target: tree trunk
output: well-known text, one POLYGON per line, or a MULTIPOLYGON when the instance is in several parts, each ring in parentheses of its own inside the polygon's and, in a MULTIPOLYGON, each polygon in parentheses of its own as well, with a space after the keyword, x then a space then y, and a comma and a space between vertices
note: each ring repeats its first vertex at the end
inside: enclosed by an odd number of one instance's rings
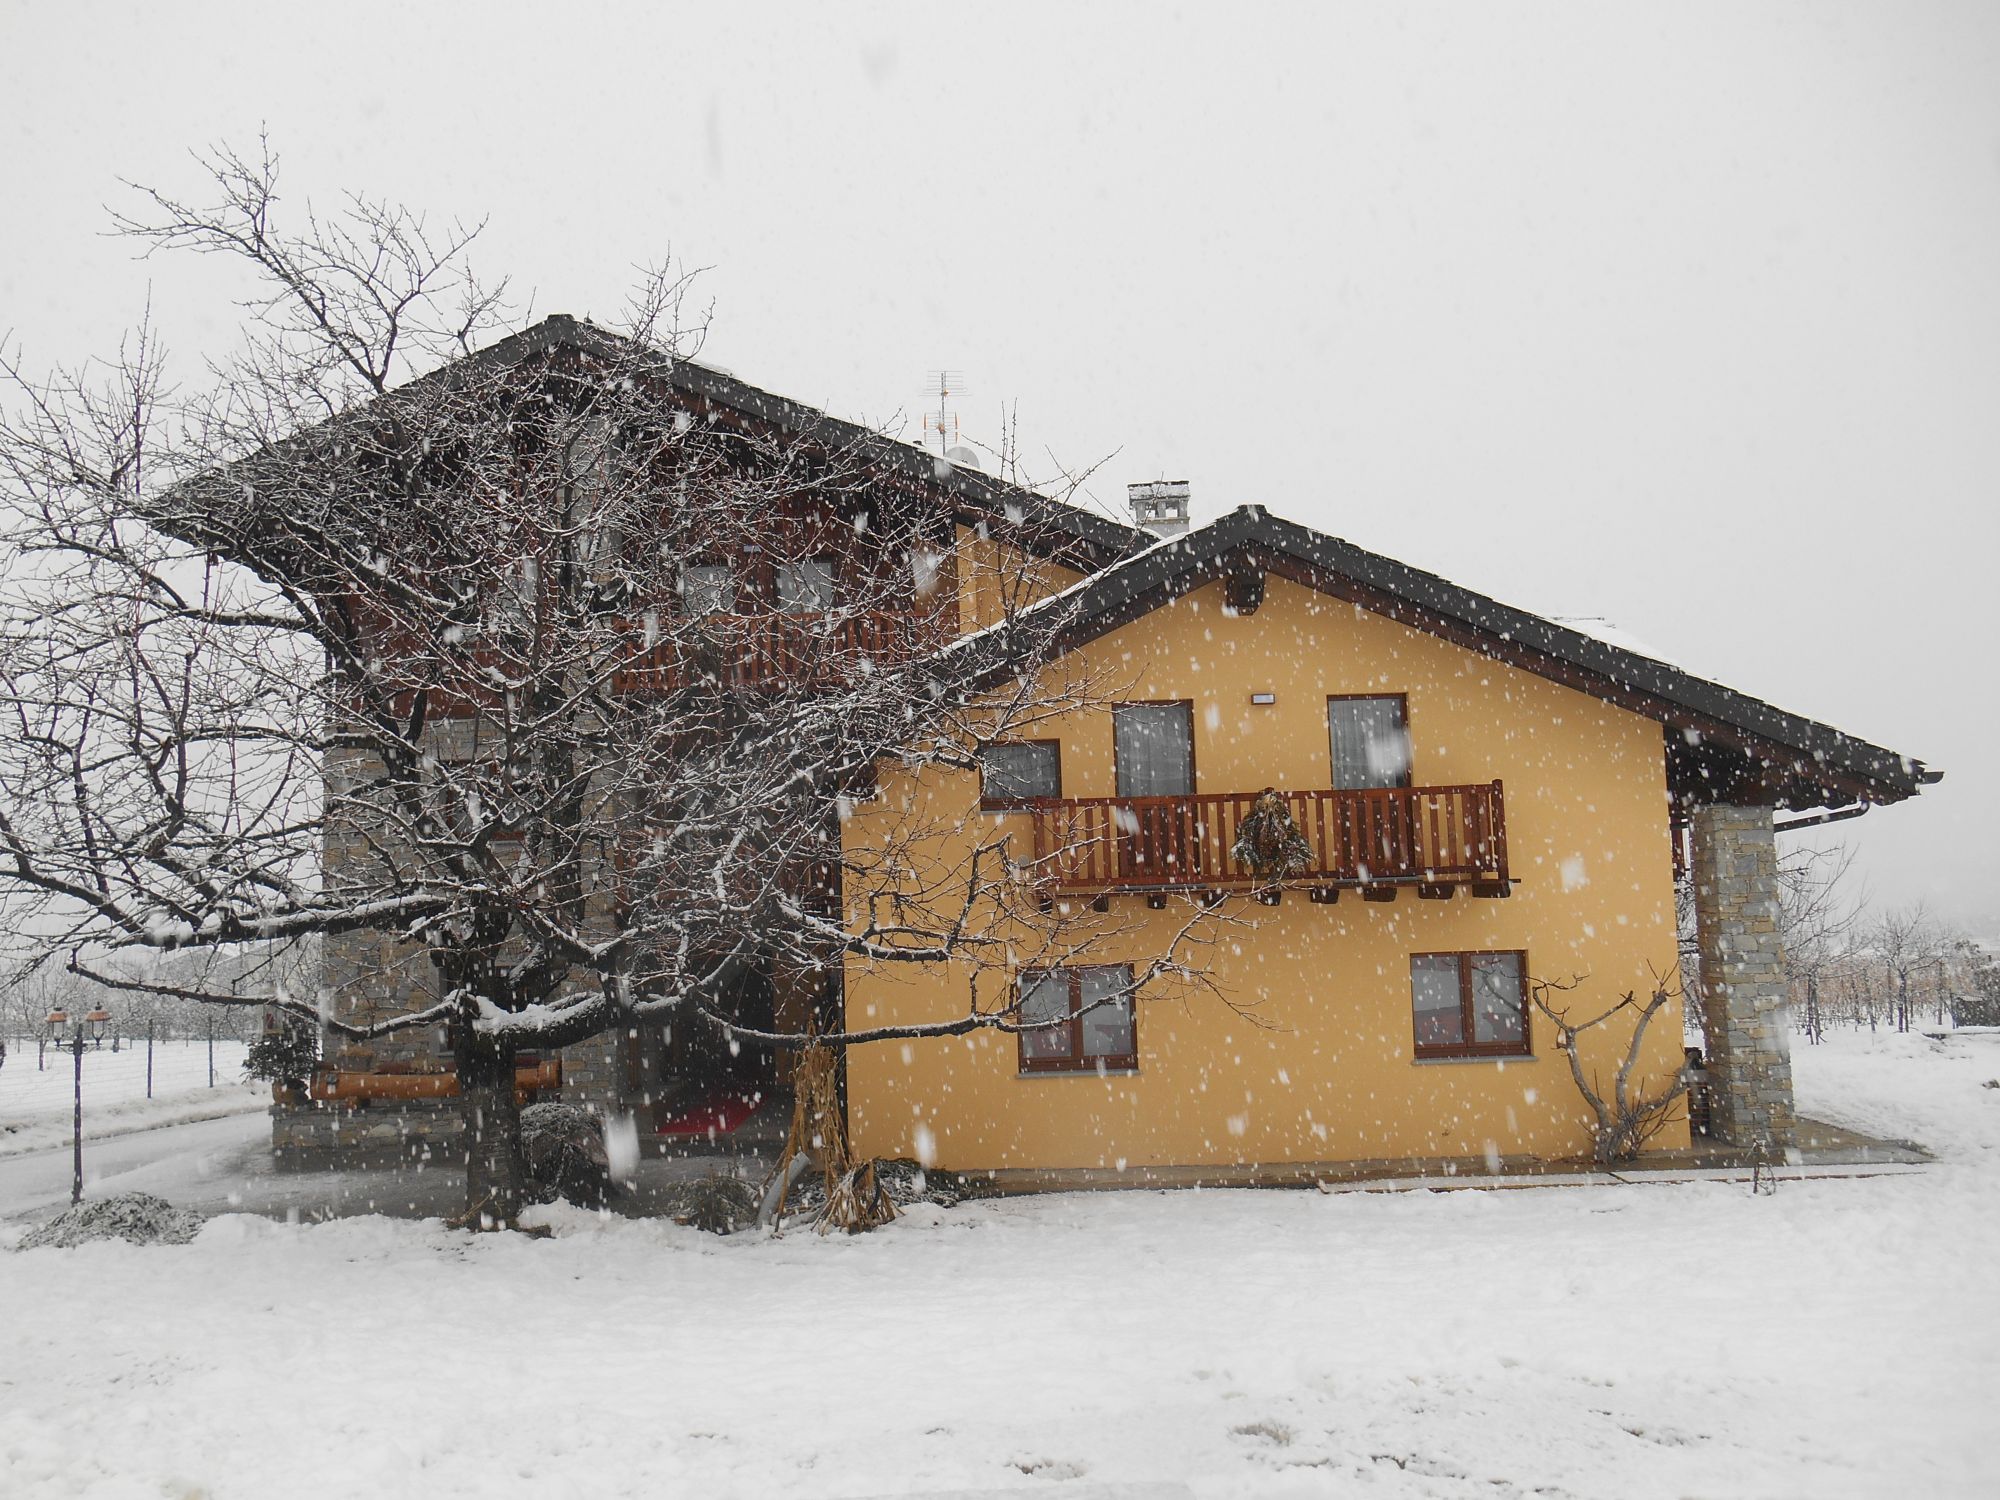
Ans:
POLYGON ((514 1049, 477 1036, 461 1035, 455 1048, 464 1129, 466 1198, 461 1223, 469 1229, 513 1228, 525 1201, 526 1172, 515 1083, 514 1049))

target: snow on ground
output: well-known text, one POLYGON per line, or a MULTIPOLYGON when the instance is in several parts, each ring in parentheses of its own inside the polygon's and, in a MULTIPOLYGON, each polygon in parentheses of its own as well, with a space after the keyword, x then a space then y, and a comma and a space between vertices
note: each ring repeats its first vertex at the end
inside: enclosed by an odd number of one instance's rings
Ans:
POLYGON ((1793 1037, 1796 1103, 1801 1113, 1877 1137, 1908 1139, 1940 1151, 1947 1161, 1976 1167, 1993 1176, 1990 1187, 2000 1191, 2000 1087, 1983 1089, 1988 1080, 2000 1080, 2000 1030, 1982 1028, 1944 1034, 1944 1042, 1922 1033, 1835 1031, 1825 1045, 1812 1047, 1793 1037))
MULTIPOLYGON (((181 1122, 252 1111, 271 1105, 270 1084, 244 1082, 242 1072, 247 1043, 217 1040, 214 1052, 214 1088, 209 1087, 209 1058, 206 1040, 158 1042, 153 1050, 153 1098, 147 1098, 147 1051, 145 1043, 86 1048, 82 1059, 85 1141, 181 1122)), ((15 1042, 0 1069, 0 1156, 45 1149, 70 1142, 73 1130, 74 1056, 51 1048, 39 1070, 34 1044, 15 1042)))
POLYGON ((2000 1039, 1845 1035, 1796 1055, 1802 1106, 1823 1118, 1925 1141, 1941 1159, 1920 1174, 1785 1182, 1775 1196, 1720 1182, 1385 1194, 1254 1191, 1056 1195, 925 1210, 861 1239, 711 1237, 667 1224, 555 1211, 553 1240, 463 1236, 428 1223, 364 1217, 311 1226, 225 1215, 186 1248, 101 1245, 0 1255, 0 1489, 10 1496, 852 1496, 1000 1490, 1086 1500, 1098 1486, 1174 1480, 1196 1496, 1944 1496, 1986 1494, 2000 1296, 1988 1271, 2000 1242, 2000 1088, 2000 1039))

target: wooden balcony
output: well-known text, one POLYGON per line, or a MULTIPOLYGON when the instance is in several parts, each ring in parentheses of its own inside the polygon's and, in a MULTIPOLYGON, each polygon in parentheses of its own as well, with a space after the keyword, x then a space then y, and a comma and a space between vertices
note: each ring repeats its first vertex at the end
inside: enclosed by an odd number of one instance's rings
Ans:
POLYGON ((880 611, 845 614, 714 615, 701 620, 698 640, 676 639, 648 647, 636 644, 630 661, 613 675, 615 692, 638 694, 669 692, 703 684, 732 688, 785 685, 834 686, 874 667, 905 662, 938 650, 949 639, 943 620, 934 612, 880 611))
MULTIPOLYGON (((620 631, 627 643, 621 649, 615 636, 599 641, 580 629, 569 646, 576 659, 588 659, 608 646, 624 654, 611 671, 611 690, 618 695, 656 695, 697 687, 732 689, 795 686, 835 688, 874 668, 910 661, 940 649, 951 638, 943 619, 935 612, 881 611, 823 615, 785 614, 710 616, 702 619, 696 632, 677 629, 675 636, 646 647, 642 628, 634 621, 620 631)), ((432 717, 455 718, 497 711, 505 695, 489 681, 492 675, 522 681, 537 680, 537 664, 488 645, 463 651, 464 684, 447 686, 430 656, 385 630, 370 638, 368 647, 393 662, 402 657, 424 683, 432 717)), ((412 686, 390 692, 391 711, 402 717, 411 711, 417 689, 412 686)), ((563 675, 551 666, 545 672, 552 683, 563 675)))
MULTIPOLYGON (((1283 793, 1311 852, 1306 867, 1281 884, 1311 888, 1322 900, 1346 886, 1372 897, 1392 897, 1399 886, 1414 885, 1422 896, 1448 897, 1456 886, 1468 886, 1476 896, 1502 896, 1509 890, 1504 803, 1500 781, 1477 785, 1283 793)), ((1046 799, 1032 805, 1036 867, 1047 891, 1097 894, 1267 887, 1271 884, 1232 858, 1238 831, 1260 794, 1242 792, 1177 797, 1046 799)))

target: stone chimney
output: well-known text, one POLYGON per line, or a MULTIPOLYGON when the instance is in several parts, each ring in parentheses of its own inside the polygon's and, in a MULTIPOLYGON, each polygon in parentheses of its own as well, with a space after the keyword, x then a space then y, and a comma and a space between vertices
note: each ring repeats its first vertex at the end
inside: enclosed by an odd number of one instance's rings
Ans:
POLYGON ((1162 481, 1128 483, 1128 500, 1136 525, 1163 539, 1179 536, 1189 530, 1190 483, 1186 480, 1162 481))

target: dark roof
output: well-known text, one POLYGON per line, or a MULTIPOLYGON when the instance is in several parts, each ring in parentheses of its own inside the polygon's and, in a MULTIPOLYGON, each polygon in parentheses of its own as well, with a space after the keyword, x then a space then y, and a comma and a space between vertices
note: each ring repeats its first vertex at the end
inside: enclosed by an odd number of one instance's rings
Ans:
MULTIPOLYGON (((661 354, 659 371, 674 389, 826 448, 857 452, 891 472, 942 491, 962 504, 964 519, 1006 523, 1042 550, 1053 536, 1065 560, 1091 572, 1082 582, 1021 613, 1023 625, 1040 619, 1066 648, 1082 644, 1217 578, 1268 570, 1659 720, 1678 732, 1667 735, 1670 786, 1689 800, 1756 802, 1796 807, 1901 801, 1942 776, 1918 761, 1465 588, 1440 577, 1247 506, 1170 542, 1157 543, 1150 533, 937 458, 926 451, 755 387, 715 368, 661 354)), ((633 346, 622 335, 558 313, 415 381, 449 383, 563 348, 629 358, 633 346)), ((977 638, 948 649, 979 649, 977 638)))
MULTIPOLYGON (((1080 564, 1100 567, 1150 544, 1153 538, 1144 531, 971 469, 953 465, 919 448, 751 385, 727 373, 691 360, 661 356, 661 374, 678 390, 726 408, 786 433, 834 449, 858 452, 884 468, 939 489, 963 502, 974 518, 998 521, 1015 516, 1024 537, 1054 532, 1081 550, 1080 564)), ((424 378, 445 380, 563 348, 627 356, 631 347, 623 336, 567 314, 555 314, 424 378)))
POLYGON ((1871 744, 1677 668, 1587 635, 1342 540, 1245 506, 1202 528, 1129 557, 1021 613, 1021 624, 1051 628, 1061 649, 1072 649, 1216 579, 1243 579, 1245 601, 1260 597, 1262 574, 1272 572, 1651 717, 1679 731, 1666 736, 1672 790, 1692 801, 1759 803, 1794 807, 1897 802, 1942 777, 1914 758, 1871 744))

